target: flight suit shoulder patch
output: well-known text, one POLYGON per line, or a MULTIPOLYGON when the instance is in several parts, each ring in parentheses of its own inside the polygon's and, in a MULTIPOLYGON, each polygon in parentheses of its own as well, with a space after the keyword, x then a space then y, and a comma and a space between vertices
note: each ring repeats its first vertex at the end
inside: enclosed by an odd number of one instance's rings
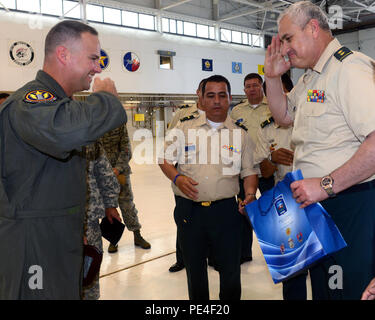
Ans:
POLYGON ((240 122, 242 121, 237 120, 235 123, 237 126, 245 130, 246 131, 248 131, 248 128, 244 125, 240 122))
POLYGON ((274 122, 274 121, 273 117, 271 117, 269 118, 260 124, 261 128, 265 128, 265 127, 273 122, 274 122))
POLYGON ((23 101, 25 102, 34 104, 44 102, 42 103, 49 102, 53 102, 57 100, 56 96, 52 93, 49 91, 42 89, 38 89, 40 90, 33 90, 26 93, 24 98, 23 101))
POLYGON ((334 57, 338 59, 341 62, 347 57, 353 53, 349 48, 345 47, 342 47, 334 53, 334 57))

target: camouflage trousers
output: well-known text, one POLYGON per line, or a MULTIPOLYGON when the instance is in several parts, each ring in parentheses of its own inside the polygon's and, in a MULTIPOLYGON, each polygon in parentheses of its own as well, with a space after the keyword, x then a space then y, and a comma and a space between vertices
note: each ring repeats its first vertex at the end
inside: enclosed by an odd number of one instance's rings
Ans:
POLYGON ((133 201, 133 195, 130 178, 130 174, 126 178, 125 184, 121 186, 121 190, 120 192, 118 201, 124 223, 128 230, 133 232, 141 229, 141 225, 138 219, 138 212, 133 201))
MULTIPOLYGON (((88 221, 86 227, 86 235, 88 244, 94 246, 103 252, 102 233, 101 235, 100 225, 98 220, 94 221, 88 221)), ((100 296, 99 279, 99 273, 96 278, 91 285, 87 287, 83 287, 82 291, 83 295, 82 300, 98 300, 100 296)))

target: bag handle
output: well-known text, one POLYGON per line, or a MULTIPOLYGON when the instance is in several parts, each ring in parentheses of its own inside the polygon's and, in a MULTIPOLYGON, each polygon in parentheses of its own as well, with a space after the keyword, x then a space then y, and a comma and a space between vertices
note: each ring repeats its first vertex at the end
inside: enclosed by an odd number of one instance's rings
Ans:
MULTIPOLYGON (((263 216, 267 215, 267 214, 270 210, 274 204, 275 200, 275 196, 277 187, 277 185, 273 188, 272 189, 272 197, 270 203, 266 209, 264 211, 261 207, 261 201, 259 200, 257 201, 258 209, 261 215, 263 216)), ((264 200, 263 202, 265 202, 264 200)))

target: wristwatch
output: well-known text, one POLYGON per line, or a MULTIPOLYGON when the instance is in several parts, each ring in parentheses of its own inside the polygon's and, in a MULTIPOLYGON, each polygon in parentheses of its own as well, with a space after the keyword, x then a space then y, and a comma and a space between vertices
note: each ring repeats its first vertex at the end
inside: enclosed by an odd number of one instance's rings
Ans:
POLYGON ((268 155, 268 159, 272 164, 276 164, 272 161, 272 152, 270 152, 270 154, 268 155))
POLYGON ((337 196, 336 195, 333 191, 333 187, 334 179, 330 176, 332 175, 327 175, 322 178, 320 183, 321 187, 325 190, 330 198, 333 197, 337 196))

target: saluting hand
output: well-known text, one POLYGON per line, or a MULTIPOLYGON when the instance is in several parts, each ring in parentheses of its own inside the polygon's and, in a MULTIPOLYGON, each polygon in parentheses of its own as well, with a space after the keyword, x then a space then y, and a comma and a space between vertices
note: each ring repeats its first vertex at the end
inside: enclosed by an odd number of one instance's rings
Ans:
POLYGON ((103 80, 99 79, 101 78, 96 77, 94 80, 93 86, 92 88, 93 92, 104 91, 108 92, 118 97, 117 89, 116 89, 114 81, 113 82, 110 78, 106 78, 103 80))
POLYGON ((183 175, 179 175, 181 176, 178 176, 175 183, 178 188, 187 196, 191 199, 193 200, 197 200, 198 198, 198 191, 194 186, 198 185, 198 182, 197 182, 191 178, 183 175))
POLYGON ((290 69, 291 65, 290 61, 285 61, 285 60, 281 53, 281 43, 278 34, 276 37, 274 36, 271 43, 267 48, 264 65, 265 77, 272 78, 280 77, 283 74, 290 69))

